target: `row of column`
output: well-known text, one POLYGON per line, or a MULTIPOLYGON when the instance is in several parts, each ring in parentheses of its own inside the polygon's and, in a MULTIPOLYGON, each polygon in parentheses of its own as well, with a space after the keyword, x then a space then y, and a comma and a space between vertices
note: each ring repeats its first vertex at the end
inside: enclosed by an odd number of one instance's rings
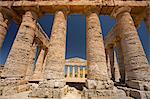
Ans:
MULTIPOLYGON (((121 7, 123 8, 116 9, 114 14, 112 14, 116 17, 117 21, 118 31, 116 32, 120 35, 121 39, 120 43, 121 43, 122 50, 124 57, 127 74, 128 79, 130 80, 134 79, 143 80, 150 80, 149 73, 145 71, 146 67, 149 71, 148 67, 148 63, 147 61, 141 44, 129 10, 128 11, 128 8, 121 7)), ((2 74, 6 77, 24 77, 26 73, 27 69, 27 66, 31 66, 30 61, 30 53, 32 49, 33 43, 34 34, 35 30, 37 17, 35 13, 31 11, 27 11, 23 17, 22 22, 15 40, 9 55, 5 66, 5 70, 2 74)), ((108 75, 106 62, 106 58, 103 40, 102 32, 98 15, 96 12, 92 12, 87 13, 86 20, 87 32, 86 37, 87 43, 87 60, 88 70, 87 78, 91 80, 102 80, 102 81, 110 79, 108 75)), ((51 35, 50 42, 47 55, 47 60, 45 65, 44 78, 48 80, 53 79, 64 79, 65 54, 66 42, 66 36, 67 18, 67 14, 63 11, 58 11, 55 13, 55 17, 51 35)))
POLYGON ((24 16, 23 16, 21 25, 20 26, 15 40, 13 44, 8 57, 4 68, 4 72, 2 72, 2 76, 7 77, 23 78, 26 75, 27 67, 32 65, 30 61, 30 55, 32 48, 34 38, 35 34, 36 26, 36 22, 37 16, 35 16, 35 13, 30 11, 27 11, 24 16))
POLYGON ((110 47, 106 49, 106 60, 108 72, 109 77, 114 81, 116 82, 120 82, 121 78, 120 75, 121 77, 118 63, 117 57, 119 56, 116 55, 116 51, 113 49, 115 49, 113 45, 112 46, 108 46, 110 47))
MULTIPOLYGON (((72 78, 75 78, 75 74, 77 73, 77 77, 80 78, 81 78, 81 67, 79 66, 77 66, 77 72, 75 72, 75 66, 72 66, 72 78)), ((71 71, 70 70, 71 66, 67 65, 67 77, 70 78, 70 75, 71 71)), ((85 65, 82 69, 82 78, 85 78, 85 65)))
MULTIPOLYGON (((27 11, 23 17, 22 22, 20 27, 13 45, 9 55, 5 66, 5 70, 2 74, 6 77, 23 77, 26 75, 27 67, 31 66, 30 61, 30 53, 32 49, 33 43, 34 34, 36 25, 36 17, 37 19, 36 13, 35 13, 31 11, 27 11)), ((62 11, 57 11, 55 15, 55 17, 51 35, 49 49, 47 56, 47 59, 45 67, 44 76, 45 79, 63 79, 64 77, 64 73, 63 69, 65 64, 65 58, 66 38, 66 16, 64 12, 62 11)), ((108 79, 107 72, 106 62, 105 57, 103 39, 102 37, 100 25, 98 15, 95 13, 89 13, 87 16, 87 56, 88 64, 90 72, 88 77, 92 79, 94 78, 103 79, 108 79)))
POLYGON ((21 24, 15 40, 13 44, 8 57, 5 65, 4 70, 2 73, 2 77, 21 79, 21 78, 26 79, 36 79, 41 78, 42 75, 43 65, 45 58, 47 52, 45 48, 40 47, 41 43, 40 42, 35 40, 35 32, 37 32, 36 29, 37 28, 36 25, 37 16, 35 12, 31 11, 27 11, 23 17, 22 19, 22 23, 21 24), (39 51, 38 50, 36 65, 35 62, 35 58, 36 56, 37 46, 39 51), (34 67, 34 63, 35 65, 34 67), (35 67, 35 69, 33 68, 35 67))
MULTIPOLYGON (((113 52, 114 54, 114 49, 116 50, 117 54, 119 68, 121 79, 120 77, 121 82, 131 82, 135 80, 140 81, 149 81, 150 79, 150 68, 146 56, 142 47, 142 45, 138 36, 138 34, 136 28, 135 28, 133 20, 129 12, 130 12, 131 9, 127 7, 121 7, 123 8, 119 8, 113 12, 114 17, 117 19, 116 32, 118 39, 117 37, 118 42, 117 40, 114 45, 109 45, 106 52, 109 56, 110 57, 106 60, 110 59, 110 67, 114 69, 111 69, 111 74, 110 74, 112 77, 113 78, 117 77, 113 74, 115 74, 114 67, 116 65, 112 65, 114 64, 114 57, 113 52)), ((109 65, 108 66, 109 68, 109 65)))
POLYGON ((131 9, 127 7, 123 7, 116 10, 117 11, 113 14, 115 18, 116 16, 117 24, 117 28, 116 32, 119 36, 121 38, 120 43, 121 46, 124 59, 125 69, 126 74, 127 78, 128 81, 135 80, 145 81, 149 81, 150 79, 150 70, 146 56, 143 49, 136 29, 132 18, 130 14, 130 11, 131 9))

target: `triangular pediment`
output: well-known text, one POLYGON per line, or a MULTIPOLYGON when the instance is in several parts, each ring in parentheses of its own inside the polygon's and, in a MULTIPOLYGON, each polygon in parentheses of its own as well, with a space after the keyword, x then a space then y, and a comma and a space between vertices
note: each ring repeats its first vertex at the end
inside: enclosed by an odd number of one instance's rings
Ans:
POLYGON ((78 57, 76 57, 72 58, 66 59, 66 63, 67 65, 71 64, 78 65, 82 65, 86 66, 87 62, 86 60, 78 57))

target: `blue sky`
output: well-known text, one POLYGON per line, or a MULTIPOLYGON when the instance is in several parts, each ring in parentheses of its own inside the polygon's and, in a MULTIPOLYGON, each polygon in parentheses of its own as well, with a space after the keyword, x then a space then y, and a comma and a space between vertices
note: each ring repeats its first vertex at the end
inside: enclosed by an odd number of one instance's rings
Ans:
MULTIPOLYGON (((78 57, 86 59, 86 21, 85 16, 79 15, 71 15, 69 16, 68 17, 67 33, 66 54, 66 58, 74 57, 78 57)), ((6 60, 12 45, 15 37, 17 33, 18 29, 18 26, 13 22, 11 22, 11 24, 9 27, 8 32, 6 36, 6 38, 4 42, 4 46, 0 50, 0 64, 4 64, 6 60)), ((138 29, 138 33, 142 43, 143 47, 148 59, 150 60, 150 34, 147 29, 144 22, 142 22, 140 27, 138 29)), ((39 20, 40 23, 43 29, 47 34, 49 37, 51 32, 54 16, 47 14, 46 15, 41 17, 39 20)), ((104 38, 107 34, 115 24, 115 20, 111 18, 108 16, 100 16, 101 28, 102 26, 103 33, 104 38)))

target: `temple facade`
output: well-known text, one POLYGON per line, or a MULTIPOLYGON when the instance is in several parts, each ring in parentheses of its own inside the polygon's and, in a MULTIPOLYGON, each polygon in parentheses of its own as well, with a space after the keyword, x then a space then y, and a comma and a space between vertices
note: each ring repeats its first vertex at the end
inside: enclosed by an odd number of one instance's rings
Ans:
POLYGON ((34 98, 63 99, 66 94, 66 87, 67 83, 83 84, 81 92, 81 99, 133 99, 150 99, 150 67, 137 32, 137 29, 142 21, 144 21, 150 33, 150 0, 12 0, 0 0, 0 47, 1 49, 11 20, 15 20, 19 27, 17 34, 9 54, 5 65, 0 67, 0 99, 9 98, 7 99, 12 99, 11 95, 15 95, 19 93, 28 92, 27 98, 31 99, 34 98), (86 16, 86 60, 78 58, 69 59, 65 59, 66 47, 67 17, 72 14, 80 14, 86 16), (37 22, 38 18, 47 13, 54 14, 54 20, 52 28, 51 37, 49 38, 43 30, 39 23, 37 22), (101 24, 99 18, 100 15, 108 15, 116 20, 116 25, 109 31, 108 35, 104 38, 102 32, 101 24), (38 48, 36 64, 35 61, 35 56, 37 47, 38 48))

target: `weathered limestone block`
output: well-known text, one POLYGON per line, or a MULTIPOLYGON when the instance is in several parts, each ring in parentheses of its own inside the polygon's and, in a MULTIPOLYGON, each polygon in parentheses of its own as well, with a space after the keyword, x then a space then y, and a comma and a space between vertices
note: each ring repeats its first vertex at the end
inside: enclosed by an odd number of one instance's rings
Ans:
POLYGON ((54 88, 54 81, 56 80, 50 80, 48 81, 44 81, 39 83, 39 88, 54 88))
POLYGON ((125 92, 123 90, 117 89, 116 93, 117 91, 117 99, 128 99, 125 92))
POLYGON ((138 35, 136 28, 135 28, 133 20, 129 12, 130 12, 130 8, 126 7, 122 7, 115 10, 114 11, 113 15, 116 17, 117 21, 117 28, 116 33, 119 34, 119 35, 121 39, 121 45, 124 58, 125 66, 126 73, 128 81, 129 80, 135 80, 146 81, 150 81, 150 68, 147 61, 146 56, 144 52, 139 38, 138 35))
POLYGON ((130 80, 132 81, 128 81, 127 84, 129 87, 140 90, 145 91, 150 91, 150 82, 139 81, 135 80, 130 80))
POLYGON ((51 82, 48 83, 47 81, 44 86, 43 82, 42 85, 43 86, 39 85, 40 87, 36 88, 35 87, 29 95, 29 97, 44 98, 48 98, 61 99, 61 98, 64 94, 64 90, 63 90, 60 88, 55 88, 49 84, 51 84, 55 85, 51 82))
POLYGON ((102 89, 100 90, 108 89, 112 90, 114 85, 113 81, 110 80, 104 81, 91 80, 87 80, 86 85, 86 87, 87 85, 89 89, 94 89, 99 90, 102 89))
POLYGON ((63 81, 66 79, 61 79, 59 80, 47 80, 49 81, 46 80, 42 82, 39 83, 39 88, 46 88, 44 87, 49 88, 61 88, 65 86, 65 82, 63 81))
POLYGON ((149 99, 150 97, 150 91, 143 91, 135 89, 124 87, 118 86, 118 88, 124 91, 128 97, 131 97, 137 99, 149 99))
POLYGON ((0 83, 0 87, 1 95, 5 96, 10 95, 14 95, 14 94, 26 91, 30 90, 30 87, 28 83, 27 85, 28 81, 27 80, 23 80, 9 79, 1 79, 0 83))
POLYGON ((115 89, 113 90, 98 90, 94 91, 93 89, 89 90, 84 90, 83 92, 82 99, 127 99, 125 92, 122 90, 115 89))
POLYGON ((104 46, 102 34, 102 30, 101 30, 99 18, 97 14, 95 13, 90 13, 86 16, 87 28, 87 32, 86 36, 87 42, 87 62, 88 68, 89 70, 87 75, 88 79, 95 80, 107 80, 109 79, 107 71, 106 60, 104 46))
POLYGON ((12 47, 7 60, 6 63, 4 70, 2 74, 3 77, 24 77, 26 75, 26 71, 28 66, 31 65, 29 61, 30 61, 30 53, 32 49, 32 45, 35 33, 36 23, 36 19, 37 17, 34 12, 28 11, 27 11, 23 17, 22 22, 21 24, 15 40, 12 47))
POLYGON ((8 20, 4 18, 3 14, 0 12, 0 49, 2 46, 7 32, 8 25, 7 27, 8 21, 8 20))
POLYGON ((13 95, 17 93, 17 87, 15 86, 7 86, 3 88, 2 93, 3 96, 13 95))
POLYGON ((146 92, 146 91, 132 90, 130 90, 130 96, 136 99, 150 99, 150 91, 146 92))
POLYGON ((52 90, 51 90, 48 88, 36 88, 38 89, 33 89, 31 93, 29 93, 29 97, 43 98, 49 98, 47 97, 52 98, 53 97, 52 90))

